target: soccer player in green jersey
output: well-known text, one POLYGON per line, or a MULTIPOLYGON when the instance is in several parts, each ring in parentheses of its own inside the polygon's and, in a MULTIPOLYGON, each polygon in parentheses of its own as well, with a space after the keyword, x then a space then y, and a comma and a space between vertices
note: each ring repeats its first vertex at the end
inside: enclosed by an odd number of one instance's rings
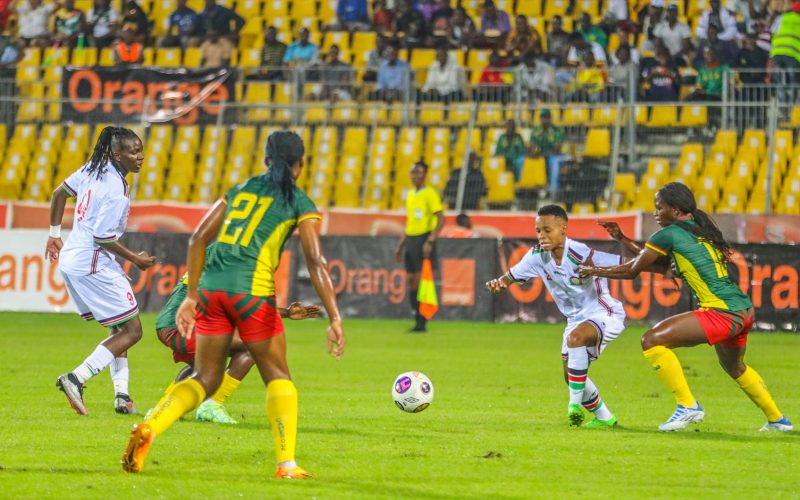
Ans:
POLYGON ((272 430, 278 465, 275 475, 280 478, 308 478, 312 475, 298 466, 295 460, 297 421, 297 391, 291 379, 286 359, 286 341, 280 316, 275 305, 275 274, 283 247, 293 231, 298 229, 310 277, 328 315, 328 352, 338 360, 343 353, 345 343, 342 323, 331 278, 321 251, 318 233, 320 216, 313 202, 295 183, 303 168, 304 146, 301 138, 294 132, 271 133, 267 141, 265 163, 269 169, 266 174, 254 177, 235 187, 209 211, 190 239, 187 262, 188 270, 187 296, 176 314, 177 328, 186 339, 198 335, 194 373, 170 389, 157 405, 151 417, 142 424, 135 425, 122 460, 123 470, 140 473, 153 440, 184 414, 196 408, 208 394, 214 394, 222 381, 227 353, 236 329, 255 361, 267 389, 267 414, 272 430), (205 250, 213 240, 216 244, 205 250))
POLYGON ((676 315, 661 322, 646 332, 641 341, 644 355, 656 371, 660 379, 676 398, 677 408, 672 416, 658 427, 662 431, 675 431, 704 420, 704 411, 693 395, 684 377, 682 367, 672 349, 707 343, 714 346, 721 366, 763 412, 768 420, 761 431, 792 431, 792 424, 778 408, 760 375, 743 361, 748 333, 754 322, 753 303, 729 277, 726 264, 732 250, 711 218, 697 207, 693 192, 683 184, 674 182, 665 185, 655 194, 655 220, 662 228, 651 236, 642 252, 630 263, 610 268, 582 266, 579 273, 584 276, 596 276, 619 279, 633 279, 643 271, 666 272, 668 268, 661 265, 665 256, 670 258, 673 272, 688 284, 701 307, 697 310, 676 315))
MULTIPOLYGON (((235 330, 229 350, 230 360, 219 388, 198 407, 196 413, 196 420, 227 424, 239 423, 227 412, 224 403, 238 387, 243 379, 254 365, 254 361, 247 348, 235 330)), ((176 363, 184 362, 188 364, 179 371, 174 381, 174 385, 190 375, 193 370, 196 347, 196 336, 185 338, 181 336, 176 323, 176 313, 186 297, 188 274, 185 274, 177 284, 156 319, 156 332, 159 340, 173 351, 173 358, 176 363)), ((281 317, 296 320, 318 317, 321 309, 317 306, 305 306, 296 302, 285 308, 277 308, 281 317)), ((145 415, 145 421, 152 413, 152 409, 145 415)))

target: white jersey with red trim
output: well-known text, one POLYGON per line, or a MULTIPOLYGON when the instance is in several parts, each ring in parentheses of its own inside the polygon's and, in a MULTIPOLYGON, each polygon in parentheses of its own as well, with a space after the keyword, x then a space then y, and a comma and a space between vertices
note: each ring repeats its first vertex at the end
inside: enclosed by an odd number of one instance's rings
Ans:
POLYGON ((557 263, 551 252, 545 250, 536 245, 514 266, 509 271, 510 277, 517 282, 524 282, 536 277, 541 278, 560 311, 566 316, 569 328, 592 318, 605 315, 622 322, 626 319, 623 305, 609 294, 607 278, 579 278, 577 270, 579 266, 590 258, 595 266, 608 267, 620 265, 625 261, 621 256, 594 250, 580 242, 565 238, 564 251, 561 263, 557 263))
POLYGON ((73 228, 60 253, 59 260, 59 268, 62 272, 73 275, 88 275, 110 266, 121 269, 112 254, 101 246, 116 241, 123 235, 127 225, 130 206, 129 191, 127 183, 121 173, 109 161, 104 168, 104 172, 98 180, 97 172, 88 173, 84 166, 72 174, 59 186, 77 200, 74 215, 73 228))

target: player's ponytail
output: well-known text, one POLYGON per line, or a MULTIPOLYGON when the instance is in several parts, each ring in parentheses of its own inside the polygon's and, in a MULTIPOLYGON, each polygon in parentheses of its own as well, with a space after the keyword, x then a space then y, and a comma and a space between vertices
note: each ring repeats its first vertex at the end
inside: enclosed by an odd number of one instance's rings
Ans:
POLYGON ((665 185, 657 192, 664 203, 686 215, 692 215, 696 224, 690 224, 681 220, 675 222, 680 227, 698 237, 707 241, 717 248, 723 255, 727 259, 732 252, 731 246, 725 239, 717 225, 707 213, 697 207, 693 192, 682 183, 674 182, 665 185))
POLYGON ((269 166, 267 176, 279 188, 285 202, 292 203, 294 199, 295 180, 292 176, 291 167, 301 160, 304 154, 304 147, 302 139, 296 133, 289 131, 273 132, 268 138, 265 152, 269 166))
POLYGON ((137 134, 133 131, 129 129, 120 127, 108 126, 102 130, 95 145, 93 153, 85 168, 89 174, 95 173, 99 180, 106 171, 104 167, 110 160, 117 169, 118 167, 114 164, 112 152, 120 147, 120 143, 124 140, 138 138, 137 134))

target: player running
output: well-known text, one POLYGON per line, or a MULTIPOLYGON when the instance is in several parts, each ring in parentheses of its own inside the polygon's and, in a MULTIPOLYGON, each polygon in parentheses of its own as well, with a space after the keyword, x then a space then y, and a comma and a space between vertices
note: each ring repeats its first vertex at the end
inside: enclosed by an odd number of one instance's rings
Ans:
MULTIPOLYGON (((236 330, 229 350, 230 360, 219 389, 198 407, 195 420, 226 424, 238 424, 236 420, 230 416, 223 403, 230 397, 253 366, 254 362, 236 330)), ((183 362, 189 364, 180 370, 173 383, 176 384, 190 375, 193 369, 196 347, 195 336, 183 338, 178 331, 175 319, 178 309, 186 297, 188 275, 185 274, 178 283, 158 315, 155 325, 158 339, 173 351, 173 358, 176 363, 183 362)), ((281 317, 296 320, 319 317, 319 306, 304 306, 299 303, 293 303, 287 308, 277 308, 281 317)), ((145 419, 152 415, 152 409, 146 414, 145 419)))
POLYGON ((620 264, 623 259, 619 256, 593 250, 584 244, 566 237, 568 217, 564 209, 556 205, 548 205, 538 209, 536 227, 539 244, 535 246, 514 266, 502 276, 486 283, 487 287, 493 294, 501 293, 513 283, 523 283, 534 277, 540 277, 568 322, 563 335, 562 352, 566 380, 569 387, 568 421, 571 426, 580 426, 584 419, 583 408, 593 413, 595 417, 583 426, 589 428, 609 428, 617 425, 617 419, 600 397, 597 387, 588 377, 590 360, 596 360, 610 342, 618 337, 624 328, 625 314, 622 304, 610 296, 606 279, 580 279, 577 274, 578 265, 587 262, 602 263, 606 265, 620 264))
POLYGON ((112 253, 129 261, 142 270, 152 267, 156 259, 145 252, 134 253, 119 241, 125 230, 130 206, 129 189, 124 176, 131 172, 138 173, 143 162, 143 149, 141 140, 131 129, 107 127, 102 130, 90 161, 67 178, 53 193, 50 212, 50 236, 47 242, 45 256, 50 261, 59 260, 59 269, 64 279, 68 292, 82 318, 86 320, 97 320, 101 325, 109 328, 109 337, 97 346, 93 353, 71 372, 58 377, 56 386, 64 392, 71 406, 80 416, 89 414, 83 400, 83 387, 86 382, 109 366, 115 392, 114 406, 117 413, 136 413, 128 388, 129 374, 127 352, 142 336, 138 305, 128 279, 112 253), (67 199, 73 197, 80 200, 75 209, 73 229, 65 245, 60 236, 62 219, 67 199))
POLYGON ((744 357, 748 333, 754 322, 753 303, 729 277, 726 265, 732 249, 710 217, 697 207, 692 191, 683 184, 674 182, 665 185, 655 195, 655 220, 662 228, 651 236, 639 256, 627 264, 614 267, 598 266, 588 263, 580 268, 580 276, 593 276, 617 279, 633 279, 643 271, 654 270, 662 273, 669 269, 669 256, 673 272, 689 285, 700 306, 698 310, 675 315, 661 322, 646 332, 642 338, 642 347, 646 358, 654 368, 662 382, 675 395, 677 407, 672 416, 658 427, 662 431, 675 431, 703 421, 705 412, 690 390, 683 373, 682 366, 672 349, 679 347, 690 347, 706 343, 714 346, 721 366, 764 413, 768 420, 761 431, 792 431, 792 424, 778 408, 761 377, 755 370, 744 363, 744 357))
POLYGON ((195 231, 189 243, 187 297, 178 310, 176 320, 180 333, 188 338, 197 333, 194 374, 171 388, 159 402, 150 418, 134 427, 122 461, 123 469, 129 472, 140 472, 153 440, 184 414, 197 407, 207 395, 215 392, 223 379, 224 361, 236 328, 255 362, 267 388, 267 415, 271 425, 278 464, 276 476, 280 478, 308 478, 312 475, 298 466, 295 460, 297 420, 297 391, 291 380, 286 359, 286 341, 282 323, 275 306, 275 273, 283 247, 294 229, 298 228, 310 277, 329 317, 328 351, 338 360, 344 352, 344 334, 332 282, 321 250, 317 231, 320 217, 314 204, 295 183, 303 168, 304 145, 299 136, 292 132, 274 132, 267 140, 265 163, 269 168, 267 174, 254 177, 230 190, 224 199, 215 204, 195 231), (206 253, 206 246, 214 240, 218 242, 206 253))

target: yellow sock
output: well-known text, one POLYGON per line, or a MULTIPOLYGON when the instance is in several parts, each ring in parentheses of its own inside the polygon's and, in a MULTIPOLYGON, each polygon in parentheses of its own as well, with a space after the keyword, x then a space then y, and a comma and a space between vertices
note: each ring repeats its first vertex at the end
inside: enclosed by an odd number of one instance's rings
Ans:
POLYGON ((152 429, 154 436, 161 434, 183 415, 196 408, 205 399, 205 391, 198 381, 190 378, 182 381, 175 385, 164 395, 155 408, 150 418, 146 422, 152 429))
POLYGON ((742 389, 749 397, 763 412, 767 417, 769 421, 775 421, 780 420, 783 415, 777 406, 768 390, 764 381, 758 373, 752 368, 747 366, 745 371, 736 381, 742 389))
POLYGON ((221 404, 237 389, 241 382, 228 374, 229 373, 225 373, 222 383, 218 389, 211 397, 211 399, 221 404))
POLYGON ((291 380, 277 379, 270 382, 267 387, 267 414, 271 426, 276 452, 277 463, 295 460, 295 455, 297 425, 298 403, 297 392, 295 386, 291 380))
POLYGON ((644 355, 656 371, 658 376, 662 382, 674 395, 678 404, 688 407, 692 407, 696 401, 690 390, 683 373, 682 366, 673 351, 662 346, 657 346, 644 351, 644 355))

